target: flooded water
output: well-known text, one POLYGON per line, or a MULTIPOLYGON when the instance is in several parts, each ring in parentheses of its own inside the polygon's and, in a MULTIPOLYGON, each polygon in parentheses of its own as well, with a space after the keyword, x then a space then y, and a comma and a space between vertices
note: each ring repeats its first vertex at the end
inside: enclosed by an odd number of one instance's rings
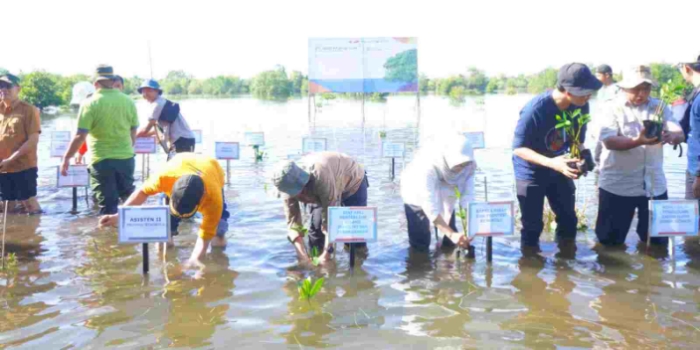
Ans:
MULTIPOLYGON (((576 252, 559 252, 549 232, 542 235, 541 253, 535 257, 522 257, 518 237, 494 239, 494 262, 487 265, 483 239, 476 240, 477 260, 466 260, 433 244, 430 255, 409 251, 399 182, 404 160, 397 160, 397 179, 390 179, 390 159, 381 158, 379 130, 386 130, 388 140, 406 142, 409 161, 417 143, 424 143, 454 130, 485 130, 487 150, 477 150, 479 198, 483 200, 483 178, 488 177, 489 199, 513 199, 513 180, 510 145, 519 109, 531 96, 477 97, 458 107, 439 97, 422 97, 419 126, 414 97, 390 97, 387 103, 366 103, 364 130, 360 102, 340 99, 320 104, 310 124, 306 99, 273 104, 248 98, 221 100, 183 100, 182 110, 192 127, 203 131, 202 153, 212 154, 214 141, 241 141, 244 131, 264 131, 268 159, 255 164, 252 149, 243 150, 241 160, 231 162, 226 198, 231 213, 228 248, 209 254, 204 273, 181 269, 195 242, 197 223, 185 223, 164 261, 151 249, 151 272, 145 279, 141 274, 141 246, 119 245, 115 230, 96 230, 97 212, 80 190, 79 214, 71 214, 71 190, 55 188, 57 159, 49 158, 49 137, 51 130, 73 130, 75 115, 44 117, 40 151, 40 201, 46 213, 40 216, 8 216, 7 249, 18 254, 18 270, 0 275, 0 348, 55 349, 276 348, 485 348, 568 349, 591 348, 639 349, 696 348, 700 338, 700 243, 677 238, 672 249, 647 253, 633 232, 628 237, 626 250, 598 250, 593 231, 579 233, 576 252), (351 271, 346 253, 339 254, 334 265, 313 270, 300 267, 286 236, 282 203, 267 188, 265 177, 275 162, 299 151, 302 136, 327 137, 329 150, 339 150, 357 157, 369 170, 369 205, 379 207, 379 241, 369 245, 369 256, 351 271), (327 278, 321 293, 309 302, 299 300, 296 283, 309 275, 327 278)), ((667 149, 665 166, 672 198, 683 198, 685 160, 667 149)), ((595 223, 596 205, 594 175, 578 182, 578 202, 586 208, 589 226, 595 223)), ((150 172, 156 171, 165 161, 163 154, 150 157, 150 172)), ((137 158, 137 178, 141 178, 141 157, 137 158)))

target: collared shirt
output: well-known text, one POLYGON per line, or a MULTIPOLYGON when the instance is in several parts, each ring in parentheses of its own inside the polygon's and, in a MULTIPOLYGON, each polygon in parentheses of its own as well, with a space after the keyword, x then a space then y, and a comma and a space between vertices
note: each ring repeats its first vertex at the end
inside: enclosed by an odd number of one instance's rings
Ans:
POLYGON ((596 100, 598 101, 605 102, 615 100, 620 89, 617 83, 613 83, 607 86, 603 86, 597 93, 596 100))
MULTIPOLYGON (((613 150, 603 149, 599 181, 600 188, 619 196, 631 197, 640 196, 652 197, 652 188, 654 197, 663 194, 668 189, 663 168, 663 145, 659 144, 639 146, 629 150, 613 150)), ((611 104, 600 132, 600 140, 604 142, 608 138, 616 136, 623 136, 635 139, 643 128, 642 121, 652 119, 654 112, 659 104, 659 100, 652 98, 645 104, 638 106, 633 106, 625 97, 621 96, 611 104)), ((672 124, 678 125, 672 116, 671 110, 667 107, 663 110, 663 118, 665 125, 672 124)))
POLYGON ((216 234, 218 225, 222 215, 223 207, 223 191, 225 180, 225 174, 217 160, 209 157, 192 153, 180 153, 167 162, 164 169, 156 175, 151 177, 144 183, 142 191, 149 196, 164 192, 170 198, 173 186, 178 179, 185 175, 199 175, 202 179, 205 190, 199 204, 199 211, 202 215, 202 223, 199 230, 199 236, 206 240, 212 239, 216 234))
MULTIPOLYGON (((8 158, 14 153, 19 150, 24 143, 28 141, 30 135, 41 132, 39 109, 23 101, 16 100, 7 109, 0 105, 0 160, 8 158)), ((37 167, 37 150, 26 154, 10 164, 3 171, 10 173, 18 172, 37 167)))
POLYGON ((132 99, 115 89, 100 89, 85 101, 81 105, 78 115, 78 132, 88 132, 87 142, 93 164, 105 159, 128 159, 134 157, 134 153, 131 136, 131 130, 138 128, 138 118, 136 108, 132 99))
MULTIPOLYGON (((310 194, 315 197, 316 203, 322 206, 322 227, 326 231, 327 223, 327 215, 328 207, 335 206, 340 206, 342 200, 351 196, 356 193, 365 177, 364 168, 352 158, 344 154, 335 152, 320 152, 303 157, 298 163, 299 167, 310 173, 310 194)), ((288 198, 283 201, 289 232, 290 241, 296 239, 298 233, 292 229, 303 224, 299 200, 295 198, 288 198)))
POLYGON ((172 123, 164 122, 159 120, 163 109, 166 103, 166 99, 160 96, 153 102, 148 104, 148 121, 158 121, 158 125, 162 128, 165 139, 169 146, 171 145, 180 138, 187 138, 194 139, 195 136, 181 113, 177 119, 172 123))

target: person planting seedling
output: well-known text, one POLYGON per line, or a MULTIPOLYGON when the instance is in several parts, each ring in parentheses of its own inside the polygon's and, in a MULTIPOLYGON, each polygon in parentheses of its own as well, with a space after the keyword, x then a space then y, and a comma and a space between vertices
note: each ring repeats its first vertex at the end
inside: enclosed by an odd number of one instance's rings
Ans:
POLYGON ((456 245, 462 248, 469 248, 471 239, 466 234, 466 212, 463 208, 474 199, 474 176, 476 165, 473 156, 473 150, 467 138, 463 135, 456 134, 447 138, 446 142, 420 149, 414 159, 406 168, 402 174, 401 185, 401 192, 407 221, 409 241, 411 248, 421 252, 428 252, 431 241, 431 224, 444 234, 442 241, 442 247, 451 247, 456 245), (459 233, 456 227, 456 218, 461 215, 465 217, 462 222, 464 233, 459 233), (458 202, 460 207, 455 207, 458 202))
MULTIPOLYGON (((649 200, 668 200, 667 187, 663 164, 663 144, 676 145, 684 140, 683 130, 673 117, 666 101, 649 97, 653 86, 657 85, 648 67, 638 66, 624 74, 624 80, 619 83, 624 97, 612 103, 609 113, 604 116, 599 138, 605 146, 601 156, 601 170, 599 176, 599 208, 595 231, 599 242, 604 245, 620 245, 624 243, 636 210, 638 219, 637 233, 641 241, 646 241, 649 227, 649 200), (652 131, 650 125, 658 125, 658 131, 652 131)), ((668 85, 661 89, 661 97, 671 99, 676 90, 674 86, 668 85)), ((656 237, 651 239, 651 244, 667 244, 668 238, 656 237)))

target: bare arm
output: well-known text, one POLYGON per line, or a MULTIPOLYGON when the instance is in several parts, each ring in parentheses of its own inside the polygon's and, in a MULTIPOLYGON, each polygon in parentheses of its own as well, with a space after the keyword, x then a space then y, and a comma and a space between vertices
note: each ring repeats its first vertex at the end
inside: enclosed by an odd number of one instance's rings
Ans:
POLYGON ((132 142, 132 146, 134 146, 136 141, 137 136, 136 133, 136 128, 132 128, 130 134, 132 142))
MULTIPOLYGON (((138 206, 146 202, 149 196, 141 189, 131 194, 124 204, 126 206, 138 206)), ((112 226, 117 226, 119 217, 117 213, 112 215, 105 215, 100 218, 99 223, 99 227, 112 226)))
POLYGON ((464 235, 452 229, 448 224, 443 218, 442 215, 438 215, 436 219, 433 221, 434 225, 450 239, 454 244, 458 245, 463 248, 467 248, 471 240, 464 235))
POLYGON ((624 151, 628 150, 644 145, 650 145, 658 143, 659 141, 656 137, 652 138, 647 138, 645 134, 647 130, 643 127, 639 134, 636 138, 632 138, 624 136, 619 135, 615 136, 609 136, 603 140, 604 146, 610 150, 624 151))
POLYGON ((574 162, 578 162, 578 159, 567 159, 562 156, 554 158, 550 158, 540 154, 529 148, 525 147, 522 147, 514 149, 513 153, 517 156, 531 163, 545 167, 556 171, 571 179, 577 179, 580 172, 576 169, 570 168, 567 164, 574 162))
POLYGON ((149 120, 147 124, 137 132, 137 136, 140 137, 145 137, 150 135, 151 131, 155 128, 156 122, 156 120, 149 120))
POLYGON ((70 160, 84 143, 88 133, 84 131, 78 131, 73 139, 70 144, 68 149, 64 155, 61 167, 61 173, 63 176, 67 176, 67 171, 70 164, 70 160))

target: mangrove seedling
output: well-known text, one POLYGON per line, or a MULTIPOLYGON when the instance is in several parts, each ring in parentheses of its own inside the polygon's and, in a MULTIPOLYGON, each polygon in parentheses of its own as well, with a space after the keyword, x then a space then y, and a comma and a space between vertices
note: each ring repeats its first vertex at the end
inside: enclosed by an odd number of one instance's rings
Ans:
POLYGON ((565 111, 560 115, 556 115, 556 129, 562 130, 566 139, 570 140, 569 153, 569 157, 573 159, 581 159, 579 163, 570 166, 577 169, 583 174, 594 169, 595 165, 590 150, 582 149, 582 144, 580 139, 583 128, 591 119, 590 114, 583 114, 580 109, 578 109, 570 113, 565 111))
POLYGON ((673 83, 670 79, 668 82, 662 85, 659 91, 659 102, 654 109, 651 119, 643 121, 644 129, 645 127, 645 136, 649 138, 661 138, 663 129, 663 115, 665 109, 679 99, 682 98, 685 91, 685 85, 682 83, 673 83))
POLYGON ((260 146, 259 145, 255 145, 251 147, 253 147, 255 156, 255 161, 258 162, 262 161, 264 158, 266 154, 265 152, 260 150, 260 146))
POLYGON ((13 270, 17 268, 17 258, 15 253, 9 253, 4 259, 4 263, 2 266, 2 270, 5 271, 13 270))
POLYGON ((319 259, 320 255, 320 254, 317 247, 313 247, 311 253, 311 261, 313 265, 314 266, 318 266, 320 263, 319 259))
MULTIPOLYGON (((468 238, 468 234, 467 230, 468 228, 468 224, 467 220, 468 217, 466 209, 461 206, 461 201, 462 195, 457 186, 456 185, 454 189, 455 193, 455 197, 457 198, 458 204, 457 208, 455 210, 455 216, 459 218, 462 225, 464 235, 468 238)), ((475 252, 471 245, 469 246, 468 251, 465 255, 470 258, 474 258, 475 252)))
POLYGON ((312 277, 308 277, 298 284, 298 289, 300 297, 299 296, 300 300, 306 299, 309 302, 321 289, 324 283, 324 278, 320 278, 313 283, 312 282, 312 277))
POLYGON ((305 237, 309 230, 302 225, 296 225, 292 227, 292 230, 296 231, 301 237, 305 237))
POLYGON ((386 138, 387 133, 385 132, 387 131, 380 131, 379 133, 379 137, 382 139, 386 138))

